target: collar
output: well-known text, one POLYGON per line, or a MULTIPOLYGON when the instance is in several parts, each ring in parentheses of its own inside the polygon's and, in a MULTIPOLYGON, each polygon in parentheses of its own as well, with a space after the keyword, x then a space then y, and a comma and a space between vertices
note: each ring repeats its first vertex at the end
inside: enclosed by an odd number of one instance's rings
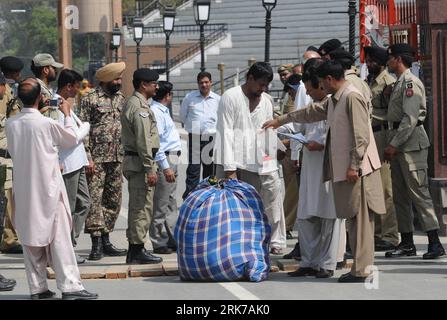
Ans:
POLYGON ((140 92, 136 91, 134 91, 133 95, 137 97, 145 106, 148 106, 149 105, 148 101, 149 100, 145 98, 140 92))
POLYGON ((373 80, 377 83, 379 83, 380 80, 384 79, 387 74, 387 70, 385 69, 373 80))
POLYGON ((157 101, 153 100, 152 99, 151 107, 153 106, 158 108, 159 109, 163 112, 165 113, 169 113, 169 111, 168 107, 164 105, 157 101))
POLYGON ((347 70, 346 70, 344 74, 346 75, 344 76, 349 75, 353 74, 357 76, 356 72, 352 68, 347 70))
POLYGON ((207 97, 203 97, 203 96, 200 91, 201 90, 197 90, 197 97, 200 97, 204 99, 213 98, 214 100, 215 96, 214 97, 215 93, 212 91, 210 91, 209 95, 207 97))
POLYGON ((410 75, 411 73, 411 68, 410 70, 409 68, 405 70, 401 75, 398 80, 399 81, 403 81, 405 78, 406 77, 410 75))
POLYGON ((116 92, 114 95, 110 95, 107 93, 105 91, 99 84, 96 88, 96 92, 97 92, 99 97, 101 97, 105 96, 110 98, 113 99, 113 97, 118 95, 122 95, 121 91, 116 92))
POLYGON ((49 88, 41 79, 37 78, 36 79, 43 88, 47 89, 47 91, 51 91, 49 88))
POLYGON ((341 96, 345 90, 349 85, 349 83, 350 82, 346 81, 345 82, 341 88, 334 94, 332 95, 332 99, 336 101, 337 102, 339 101, 341 96))
POLYGON ((17 82, 15 80, 6 78, 6 84, 13 85, 17 82))
POLYGON ((40 111, 34 108, 23 107, 21 110, 22 113, 39 113, 40 115, 40 111))

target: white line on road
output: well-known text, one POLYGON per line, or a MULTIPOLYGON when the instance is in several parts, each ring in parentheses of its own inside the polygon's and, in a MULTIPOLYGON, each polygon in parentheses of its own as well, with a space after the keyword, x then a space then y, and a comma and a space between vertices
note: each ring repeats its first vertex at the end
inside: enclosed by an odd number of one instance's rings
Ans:
POLYGON ((238 298, 240 300, 260 300, 260 298, 253 294, 249 291, 244 288, 240 285, 236 283, 232 282, 234 283, 219 283, 219 284, 232 294, 238 298))

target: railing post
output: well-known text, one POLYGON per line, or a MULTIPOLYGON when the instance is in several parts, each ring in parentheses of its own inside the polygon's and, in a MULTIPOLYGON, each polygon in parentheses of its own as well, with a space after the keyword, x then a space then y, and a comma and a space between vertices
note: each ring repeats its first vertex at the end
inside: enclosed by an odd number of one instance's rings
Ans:
POLYGON ((201 72, 204 72, 205 70, 205 41, 204 30, 204 26, 202 23, 200 26, 200 42, 201 60, 201 72))

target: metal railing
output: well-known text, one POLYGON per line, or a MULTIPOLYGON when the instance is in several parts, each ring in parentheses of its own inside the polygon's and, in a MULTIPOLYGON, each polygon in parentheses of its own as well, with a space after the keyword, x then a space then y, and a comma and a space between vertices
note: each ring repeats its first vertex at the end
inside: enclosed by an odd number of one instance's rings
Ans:
MULTIPOLYGON (((137 0, 136 3, 135 15, 123 15, 123 25, 132 26, 133 22, 133 20, 135 16, 144 17, 154 11, 154 10, 162 8, 162 6, 159 2, 158 0, 137 0)), ((176 5, 177 7, 185 3, 190 0, 177 0, 176 5)))
MULTIPOLYGON (((171 35, 181 36, 197 34, 200 32, 200 27, 194 24, 189 24, 185 25, 176 25, 171 35)), ((144 38, 164 38, 165 34, 162 26, 157 26, 155 27, 144 27, 143 34, 144 38)), ((208 24, 204 26, 205 36, 208 34, 212 34, 216 32, 220 32, 223 29, 225 29, 225 33, 228 29, 228 24, 208 24)), ((134 30, 131 28, 129 28, 129 37, 133 39, 133 34, 134 30)))
MULTIPOLYGON (((171 59, 169 59, 169 65, 171 69, 180 63, 194 55, 200 51, 200 42, 196 42, 175 56, 171 59)), ((228 24, 215 24, 208 30, 214 30, 205 36, 205 47, 219 40, 225 36, 228 30, 228 24)), ((145 67, 150 68, 155 70, 159 70, 159 72, 164 72, 166 68, 164 64, 146 64, 145 67)), ((195 26, 197 31, 199 30, 197 26, 195 26)))

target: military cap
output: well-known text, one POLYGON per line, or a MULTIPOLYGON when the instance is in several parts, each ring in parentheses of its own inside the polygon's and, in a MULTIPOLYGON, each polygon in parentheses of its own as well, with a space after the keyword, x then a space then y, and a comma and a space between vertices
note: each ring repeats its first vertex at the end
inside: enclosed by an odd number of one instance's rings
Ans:
POLYGON ((117 63, 112 63, 108 64, 97 70, 95 75, 97 80, 101 82, 110 82, 120 77, 127 65, 123 62, 119 62, 117 63))
POLYGON ((37 67, 41 67, 52 66, 58 69, 62 68, 65 66, 63 64, 56 62, 54 58, 49 54, 45 53, 40 53, 42 54, 37 54, 32 60, 35 66, 37 67))
POLYGON ((293 67, 293 64, 289 63, 290 64, 282 64, 278 67, 277 72, 280 73, 287 70, 287 71, 291 72, 293 67))
POLYGON ((317 52, 322 56, 329 54, 332 51, 336 49, 341 47, 341 43, 340 40, 336 39, 330 39, 322 44, 318 50, 317 52))
POLYGON ((381 65, 386 65, 388 58, 387 50, 383 48, 375 46, 368 46, 363 48, 366 55, 369 55, 373 60, 377 62, 381 65))
POLYGON ((133 77, 134 80, 139 80, 149 82, 157 81, 159 77, 159 75, 156 71, 146 68, 140 68, 134 72, 133 77))
POLYGON ((3 74, 3 73, 0 72, 0 85, 4 85, 6 82, 6 80, 3 74))
POLYGON ((311 51, 318 52, 318 48, 314 46, 310 46, 305 50, 307 51, 311 51))
POLYGON ((387 50, 388 55, 401 55, 414 56, 412 55, 416 52, 415 51, 410 45, 403 43, 399 43, 401 44, 395 44, 390 46, 387 50))
POLYGON ((0 60, 0 70, 3 72, 18 72, 22 70, 24 66, 23 62, 18 58, 11 56, 6 56, 1 59, 0 60))
POLYGON ((338 49, 331 51, 329 54, 332 60, 343 60, 350 61, 353 63, 355 60, 355 58, 347 51, 341 48, 338 48, 338 49))

